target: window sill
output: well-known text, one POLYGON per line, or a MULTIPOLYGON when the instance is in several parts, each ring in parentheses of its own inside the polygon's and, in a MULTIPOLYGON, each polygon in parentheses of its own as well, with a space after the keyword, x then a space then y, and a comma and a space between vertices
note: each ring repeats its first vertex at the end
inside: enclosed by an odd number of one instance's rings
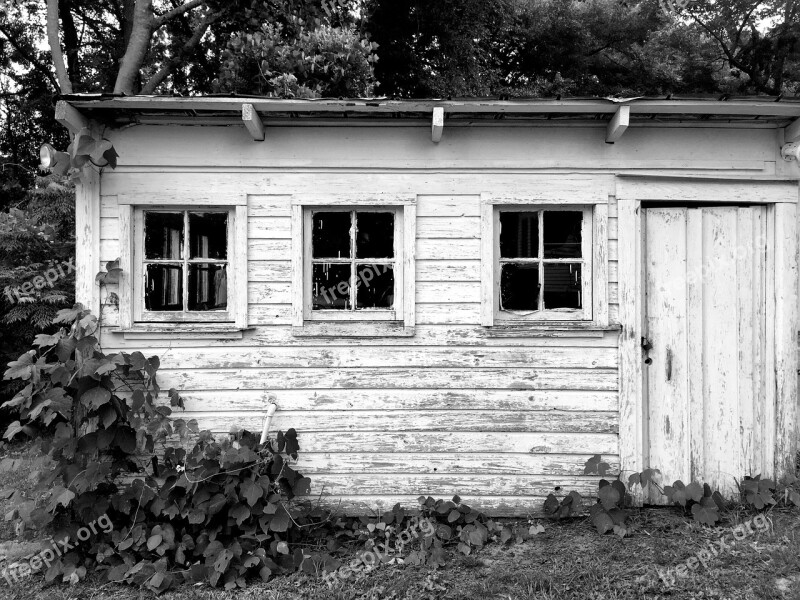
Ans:
POLYGON ((568 337, 601 338, 608 332, 621 331, 621 325, 599 325, 589 322, 555 322, 551 321, 539 323, 524 323, 502 322, 485 328, 489 337, 505 338, 526 337, 568 337))
POLYGON ((112 333, 123 335, 124 339, 140 340, 155 339, 242 339, 244 330, 231 324, 220 324, 216 325, 201 323, 194 324, 184 323, 158 323, 146 324, 137 324, 130 328, 120 328, 112 330, 112 333))
POLYGON ((302 327, 292 327, 292 335, 296 337, 308 337, 329 338, 333 337, 350 338, 402 337, 413 337, 415 333, 415 327, 405 327, 403 321, 367 322, 352 321, 348 322, 335 322, 305 321, 302 327))

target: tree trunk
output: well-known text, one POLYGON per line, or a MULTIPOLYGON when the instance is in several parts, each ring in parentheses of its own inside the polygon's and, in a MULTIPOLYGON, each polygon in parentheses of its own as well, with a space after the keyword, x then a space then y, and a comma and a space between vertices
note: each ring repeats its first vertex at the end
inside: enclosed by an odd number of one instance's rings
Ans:
POLYGON ((72 93, 72 85, 67 72, 62 51, 59 33, 59 0, 47 0, 47 30, 48 40, 61 94, 68 94, 72 93))
POLYGON ((148 50, 155 22, 152 9, 152 0, 137 0, 135 4, 130 36, 120 67, 114 89, 114 94, 132 95, 136 93, 136 85, 140 70, 148 50))
POLYGON ((79 53, 80 49, 78 36, 74 20, 71 11, 71 4, 70 0, 59 0, 59 12, 64 41, 64 50, 66 55, 68 76, 74 86, 80 87, 80 74, 79 53))

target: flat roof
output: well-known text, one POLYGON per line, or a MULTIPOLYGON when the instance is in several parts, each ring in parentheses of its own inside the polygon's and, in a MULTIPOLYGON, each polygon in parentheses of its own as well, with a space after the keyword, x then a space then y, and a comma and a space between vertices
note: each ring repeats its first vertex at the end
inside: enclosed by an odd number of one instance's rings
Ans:
POLYGON ((291 121, 324 120, 394 121, 400 124, 406 121, 429 120, 434 108, 441 107, 449 124, 489 121, 525 122, 579 120, 607 122, 624 106, 629 107, 631 124, 651 122, 682 123, 715 122, 721 124, 772 124, 776 127, 784 127, 800 116, 800 98, 758 97, 691 98, 683 97, 512 99, 438 99, 402 100, 385 98, 329 99, 304 100, 241 96, 118 96, 98 94, 73 94, 60 97, 87 118, 94 119, 111 126, 121 126, 132 123, 199 122, 210 124, 241 119, 243 104, 250 104, 262 118, 291 121))

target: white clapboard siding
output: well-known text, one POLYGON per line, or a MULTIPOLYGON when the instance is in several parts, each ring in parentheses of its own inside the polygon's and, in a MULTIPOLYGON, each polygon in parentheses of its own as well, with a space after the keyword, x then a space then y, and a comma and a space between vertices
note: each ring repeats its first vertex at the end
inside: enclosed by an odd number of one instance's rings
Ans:
MULTIPOLYGON (((303 337, 294 336, 291 329, 275 323, 255 327, 251 321, 249 330, 243 331, 243 340, 214 339, 212 344, 206 339, 181 339, 168 335, 160 337, 154 334, 145 344, 152 352, 162 352, 169 348, 182 347, 207 348, 211 345, 228 348, 254 348, 268 346, 295 347, 323 343, 328 347, 341 346, 466 346, 487 347, 512 345, 519 348, 536 347, 573 347, 578 355, 584 347, 601 347, 617 354, 619 335, 618 331, 605 331, 596 336, 576 338, 567 333, 555 331, 542 332, 537 335, 510 338, 495 335, 482 326, 448 325, 416 325, 413 336, 390 338, 325 338, 316 342, 303 337)), ((104 349, 139 349, 143 343, 141 339, 126 338, 114 333, 114 328, 104 322, 103 327, 104 349)), ((104 314, 108 315, 116 311, 116 307, 108 307, 104 314)))
MULTIPOLYGON (((214 391, 186 391, 181 393, 187 411, 193 413, 223 411, 264 412, 273 400, 281 411, 340 411, 383 410, 397 411, 442 410, 488 410, 516 412, 541 411, 613 412, 618 410, 618 399, 616 391, 577 391, 549 390, 535 391, 513 390, 470 390, 460 391, 392 389, 346 390, 333 389, 308 391, 304 390, 226 390, 224 394, 214 391)), ((159 404, 169 405, 169 399, 165 393, 158 397, 159 404)), ((132 392, 121 392, 123 397, 129 398, 132 392)))
POLYGON ((246 389, 325 389, 329 388, 366 389, 391 387, 413 389, 516 389, 537 390, 541 389, 618 390, 618 375, 615 369, 480 368, 456 369, 438 368, 434 369, 398 367, 394 368, 315 368, 295 369, 273 368, 177 370, 165 369, 159 372, 165 387, 196 390, 213 389, 225 390, 246 389))
POLYGON ((382 346, 379 353, 373 347, 333 346, 317 341, 317 346, 306 345, 302 347, 218 348, 184 349, 176 348, 166 349, 161 356, 161 369, 187 368, 198 369, 267 367, 272 368, 341 368, 374 367, 461 368, 512 367, 606 369, 616 369, 618 365, 617 351, 607 348, 543 347, 521 348, 512 346, 487 349, 469 347, 424 347, 382 346))
MULTIPOLYGON (((369 432, 378 433, 388 431, 422 432, 427 431, 452 432, 505 432, 528 433, 535 439, 537 433, 618 433, 618 416, 616 412, 532 411, 516 413, 508 411, 467 411, 463 410, 415 411, 331 411, 325 410, 305 411, 293 411, 281 410, 274 417, 272 425, 276 431, 294 428, 301 434, 310 435, 317 432, 369 432)), ((217 432, 226 432, 239 427, 249 431, 259 431, 263 420, 264 412, 224 412, 202 413, 183 412, 180 417, 186 419, 196 419, 202 428, 217 432)))
MULTIPOLYGON (((388 473, 421 474, 466 474, 471 473, 528 475, 532 473, 559 476, 580 476, 584 474, 585 463, 591 456, 584 454, 525 454, 441 453, 422 457, 413 453, 380 453, 366 457, 351 453, 314 453, 302 452, 296 466, 306 475, 321 473, 340 474, 388 473)), ((610 454, 606 459, 612 469, 618 469, 618 463, 610 454)))
MULTIPOLYGON (((516 161, 533 170, 528 157, 517 152, 529 138, 514 129, 511 146, 474 144, 474 130, 457 131, 461 146, 426 147, 384 170, 359 171, 365 164, 381 164, 381 153, 370 149, 366 158, 338 150, 323 160, 337 169, 316 170, 320 153, 337 135, 316 130, 327 141, 320 147, 303 146, 317 158, 300 154, 298 142, 278 127, 281 138, 254 147, 240 129, 187 130, 204 144, 181 144, 181 152, 144 158, 141 133, 130 130, 115 133, 115 143, 138 169, 121 168, 102 174, 99 265, 119 257, 117 195, 164 198, 164 205, 190 198, 217 198, 221 204, 247 202, 247 270, 248 328, 239 339, 194 339, 156 333, 137 339, 112 332, 118 321, 117 307, 103 308, 102 339, 105 351, 136 350, 161 357, 160 386, 180 389, 187 407, 173 416, 195 419, 218 434, 242 427, 259 431, 270 400, 279 405, 271 429, 297 428, 301 450, 298 467, 312 478, 313 491, 344 511, 367 512, 399 502, 412 507, 420 494, 449 497, 457 493, 467 502, 496 514, 537 514, 547 493, 577 488, 591 498, 597 479, 582 476, 585 460, 598 453, 615 469, 619 466, 618 332, 538 332, 501 335, 481 326, 480 216, 482 192, 503 197, 579 189, 590 176, 595 189, 614 192, 612 173, 549 176, 527 171, 502 172, 516 161), (336 195, 383 192, 414 197, 416 204, 416 288, 413 337, 307 338, 292 335, 292 249, 291 209, 293 198, 313 190, 336 195), (480 173, 436 167, 446 161, 453 157, 497 153, 494 171, 480 173), (403 170, 416 164, 430 171, 403 170), (202 157, 196 148, 213 149, 202 157)), ((635 137, 608 150, 602 142, 602 128, 597 128, 600 152, 588 157, 587 168, 614 162, 662 164, 668 154, 635 137)), ((618 228, 616 200, 611 195, 608 210, 608 301, 610 323, 618 322, 618 228)), ((696 168, 709 154, 703 144, 682 160, 696 168)), ((386 130, 418 151, 415 131, 386 130)), ((358 132, 348 144, 375 138, 376 130, 358 132)), ((561 150, 567 142, 548 131, 546 138, 561 150)), ((766 147, 774 142, 760 133, 753 143, 766 147)), ((166 146, 174 145, 162 129, 154 130, 166 146)), ((726 159, 731 165, 749 155, 743 151, 726 159)), ((668 138, 683 139, 681 134, 666 129, 668 138)), ((558 168, 565 155, 547 167, 558 168)), ((577 129, 567 136, 584 139, 577 129)))

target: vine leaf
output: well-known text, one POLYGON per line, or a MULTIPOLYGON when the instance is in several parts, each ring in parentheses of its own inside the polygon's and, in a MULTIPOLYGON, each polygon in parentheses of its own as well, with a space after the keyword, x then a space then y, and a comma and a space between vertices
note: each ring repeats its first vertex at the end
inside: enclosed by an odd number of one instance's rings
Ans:
POLYGON ((618 490, 612 485, 607 485, 599 490, 599 498, 602 505, 607 511, 617 506, 621 498, 618 490))
POLYGON ((692 507, 692 513, 695 520, 700 523, 712 526, 720 519, 718 511, 716 507, 706 506, 699 504, 694 504, 692 507))

